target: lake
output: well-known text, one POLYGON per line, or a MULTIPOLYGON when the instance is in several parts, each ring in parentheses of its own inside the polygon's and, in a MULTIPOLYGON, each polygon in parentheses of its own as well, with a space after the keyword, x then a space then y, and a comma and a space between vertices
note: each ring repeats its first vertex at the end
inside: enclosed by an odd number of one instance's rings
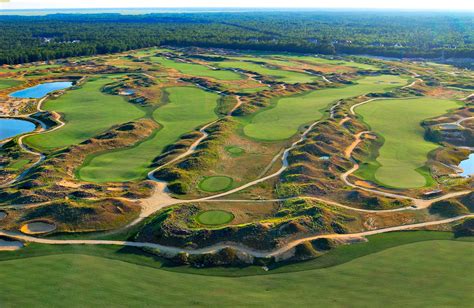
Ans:
POLYGON ((36 126, 31 122, 23 120, 13 119, 0 119, 0 140, 2 140, 10 138, 15 136, 18 135, 29 132, 34 131, 36 126))
POLYGON ((466 177, 474 175, 474 153, 473 153, 469 155, 468 159, 465 160, 461 162, 459 166, 464 171, 460 174, 465 177, 466 177))
POLYGON ((52 92, 68 88, 72 86, 72 82, 48 82, 18 91, 12 93, 8 96, 15 98, 29 98, 38 99, 43 97, 52 92))

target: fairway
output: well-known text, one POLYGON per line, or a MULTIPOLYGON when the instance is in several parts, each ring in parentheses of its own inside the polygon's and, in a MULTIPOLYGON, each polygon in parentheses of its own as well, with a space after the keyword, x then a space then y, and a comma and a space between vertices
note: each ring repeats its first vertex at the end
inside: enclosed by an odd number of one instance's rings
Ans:
POLYGON ((0 301, 11 307, 25 306, 30 307, 41 305, 59 307, 71 306, 120 307, 125 303, 129 306, 214 306, 217 300, 224 306, 261 306, 284 307, 292 306, 367 307, 398 307, 402 306, 421 307, 428 303, 432 307, 470 307, 474 298, 472 290, 474 283, 474 267, 470 266, 474 249, 474 243, 437 240, 404 245, 368 255, 334 267, 288 273, 229 278, 171 272, 107 258, 71 254, 55 255, 5 261, 0 262, 0 278, 2 285, 0 292, 0 301))
POLYGON ((150 165, 153 159, 161 154, 164 148, 168 145, 173 143, 182 135, 218 118, 214 111, 217 105, 218 95, 195 87, 172 87, 165 90, 169 95, 169 103, 159 108, 153 113, 153 117, 162 127, 150 138, 133 147, 125 149, 104 153, 89 158, 78 172, 80 178, 87 181, 98 182, 116 182, 129 181, 144 178, 150 169, 150 165))
POLYGON ((227 189, 231 186, 233 181, 232 178, 225 176, 210 176, 202 180, 199 184, 199 188, 204 191, 211 192, 215 192, 222 191, 227 189))
POLYGON ((365 166, 366 170, 361 170, 361 174, 366 172, 372 175, 376 181, 388 186, 400 188, 408 188, 421 187, 427 185, 427 179, 417 170, 425 165, 428 153, 439 146, 424 139, 424 129, 420 124, 423 120, 442 115, 450 109, 459 105, 454 101, 430 98, 417 98, 415 99, 377 100, 361 106, 355 110, 360 114, 373 131, 384 138, 384 143, 375 162, 376 166, 372 165, 365 166))
POLYGON ((22 83, 21 81, 13 79, 0 79, 0 90, 1 90, 13 87, 18 85, 22 83))
POLYGON ((221 225, 226 224, 230 222, 234 219, 234 215, 231 213, 226 211, 218 210, 208 210, 210 211, 205 211, 200 213, 196 216, 196 220, 200 223, 204 225, 221 225))
POLYGON ((318 77, 303 73, 278 69, 271 69, 262 65, 255 63, 251 62, 237 61, 225 61, 221 62, 217 62, 216 65, 222 68, 230 68, 239 69, 252 72, 258 73, 258 74, 274 78, 275 80, 284 82, 289 83, 309 83, 314 81, 320 77, 318 77))
POLYGON ((262 140, 270 141, 287 139, 296 134, 301 125, 320 119, 323 115, 323 109, 332 103, 340 99, 344 99, 372 92, 383 92, 406 84, 406 79, 392 75, 376 76, 366 77, 357 81, 356 85, 349 85, 345 87, 311 91, 301 95, 296 95, 277 99, 274 106, 266 109, 252 117, 249 124, 244 127, 244 133, 249 137, 262 140))
POLYGON ((143 117, 145 113, 132 104, 128 103, 121 96, 109 95, 101 92, 102 87, 113 81, 111 78, 104 77, 100 77, 87 82, 80 88, 76 90, 70 90, 58 99, 46 101, 43 106, 44 110, 60 112, 66 125, 54 131, 31 136, 25 138, 25 142, 32 147, 43 151, 47 151, 79 143, 104 131, 114 125, 123 123, 143 117))
POLYGON ((243 79, 241 75, 231 71, 221 70, 215 70, 206 66, 198 64, 190 63, 178 62, 161 57, 152 57, 151 60, 155 61, 168 68, 176 69, 177 70, 184 74, 195 76, 203 77, 207 77, 214 78, 220 80, 238 80, 243 79))

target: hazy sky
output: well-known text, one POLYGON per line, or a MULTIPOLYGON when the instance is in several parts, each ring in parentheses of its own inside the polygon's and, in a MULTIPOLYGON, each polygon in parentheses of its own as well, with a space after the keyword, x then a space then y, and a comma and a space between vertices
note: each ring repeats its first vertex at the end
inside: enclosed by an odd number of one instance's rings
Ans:
POLYGON ((416 9, 439 9, 462 10, 474 10, 474 0, 366 0, 294 0, 290 1, 274 0, 242 0, 238 1, 222 0, 78 0, 69 1, 63 0, 0 0, 0 9, 64 8, 109 8, 154 7, 158 8, 175 7, 296 7, 303 8, 307 7, 324 8, 393 8, 416 9))

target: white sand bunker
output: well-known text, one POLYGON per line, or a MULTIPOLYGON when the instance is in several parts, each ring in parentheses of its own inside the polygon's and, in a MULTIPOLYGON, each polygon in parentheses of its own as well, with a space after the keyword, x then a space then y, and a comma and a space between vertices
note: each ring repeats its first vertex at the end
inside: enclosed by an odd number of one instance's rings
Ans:
POLYGON ((20 249, 24 246, 22 242, 16 241, 7 241, 0 239, 0 251, 12 251, 20 249))
POLYGON ((56 225, 51 223, 36 221, 38 222, 31 222, 26 224, 21 227, 20 231, 26 234, 30 234, 34 235, 35 234, 39 234, 48 233, 53 231, 56 229, 56 225))
POLYGON ((4 219, 4 217, 5 219, 7 215, 8 214, 2 211, 0 211, 0 220, 4 219))

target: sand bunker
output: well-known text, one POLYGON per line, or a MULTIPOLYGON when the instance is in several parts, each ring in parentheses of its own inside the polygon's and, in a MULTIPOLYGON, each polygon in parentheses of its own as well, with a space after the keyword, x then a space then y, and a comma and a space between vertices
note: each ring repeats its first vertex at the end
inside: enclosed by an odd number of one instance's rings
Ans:
POLYGON ((48 233, 53 231, 56 229, 56 225, 52 224, 53 223, 41 222, 32 222, 26 224, 22 226, 20 230, 22 233, 35 235, 33 234, 39 234, 48 233))
POLYGON ((22 242, 16 241, 7 241, 0 239, 0 251, 12 251, 20 249, 24 246, 22 242))
POLYGON ((4 219, 4 217, 5 219, 7 215, 8 214, 2 211, 0 211, 0 220, 4 219))

